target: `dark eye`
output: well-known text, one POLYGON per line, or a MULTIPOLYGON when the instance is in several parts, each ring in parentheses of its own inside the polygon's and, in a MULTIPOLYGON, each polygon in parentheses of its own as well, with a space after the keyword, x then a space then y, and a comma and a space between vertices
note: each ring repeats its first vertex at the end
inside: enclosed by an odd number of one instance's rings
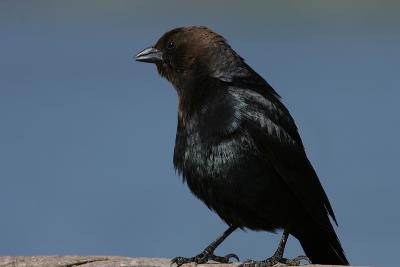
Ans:
POLYGON ((175 48, 175 42, 173 41, 169 41, 167 44, 167 49, 171 50, 175 48))

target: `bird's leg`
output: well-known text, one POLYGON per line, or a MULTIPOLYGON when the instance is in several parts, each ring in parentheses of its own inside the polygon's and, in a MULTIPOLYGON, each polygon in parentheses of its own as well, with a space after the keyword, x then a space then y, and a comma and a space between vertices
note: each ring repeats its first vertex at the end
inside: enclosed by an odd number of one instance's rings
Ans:
POLYGON ((302 260, 309 262, 307 263, 311 263, 311 261, 305 256, 299 256, 295 258, 291 259, 287 259, 283 257, 285 246, 289 235, 289 231, 285 229, 282 236, 277 249, 273 256, 265 260, 261 261, 257 261, 249 260, 240 265, 240 267, 261 267, 272 266, 278 263, 282 263, 287 265, 290 266, 296 266, 300 265, 302 260))
POLYGON ((205 263, 210 260, 211 260, 222 263, 229 263, 230 258, 234 258, 238 261, 240 260, 239 259, 237 255, 233 254, 228 254, 224 256, 217 256, 213 254, 215 250, 231 233, 237 229, 237 227, 235 226, 230 226, 225 232, 208 246, 199 254, 196 256, 189 258, 180 257, 175 257, 175 258, 171 260, 171 264, 176 264, 177 266, 178 267, 182 265, 182 264, 194 262, 194 263, 199 264, 205 263))

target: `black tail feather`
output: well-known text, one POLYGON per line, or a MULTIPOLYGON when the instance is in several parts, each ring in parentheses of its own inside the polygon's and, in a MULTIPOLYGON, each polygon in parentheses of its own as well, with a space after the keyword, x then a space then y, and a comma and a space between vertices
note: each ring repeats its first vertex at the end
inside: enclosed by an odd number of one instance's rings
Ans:
POLYGON ((310 260, 314 264, 346 265, 350 265, 345 255, 342 247, 339 240, 336 235, 332 226, 330 225, 329 229, 322 230, 318 226, 312 229, 309 227, 303 228, 300 230, 293 232, 293 234, 300 242, 303 248, 305 253, 310 260))

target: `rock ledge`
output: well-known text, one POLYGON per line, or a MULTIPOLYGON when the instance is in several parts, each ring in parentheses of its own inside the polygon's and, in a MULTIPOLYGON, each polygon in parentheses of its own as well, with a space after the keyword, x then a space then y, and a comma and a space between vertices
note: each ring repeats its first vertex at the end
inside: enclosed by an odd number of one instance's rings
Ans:
MULTIPOLYGON (((73 267, 77 266, 82 267, 170 267, 170 259, 160 258, 136 258, 113 256, 0 256, 0 267, 73 267)), ((227 264, 211 263, 198 265, 197 267, 207 266, 208 267, 237 267, 238 263, 227 264)), ((305 265, 308 267, 333 267, 329 265, 305 265)), ((185 267, 194 267, 194 264, 186 264, 185 267)), ((287 265, 275 265, 283 267, 287 265)))

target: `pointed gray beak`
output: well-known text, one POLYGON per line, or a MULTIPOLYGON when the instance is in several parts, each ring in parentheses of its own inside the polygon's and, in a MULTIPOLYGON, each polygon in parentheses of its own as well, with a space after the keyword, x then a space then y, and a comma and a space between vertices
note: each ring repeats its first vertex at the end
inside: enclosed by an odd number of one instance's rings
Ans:
POLYGON ((153 47, 148 47, 150 48, 147 48, 142 51, 135 56, 135 60, 137 61, 149 63, 154 63, 162 61, 162 52, 157 49, 153 47))

